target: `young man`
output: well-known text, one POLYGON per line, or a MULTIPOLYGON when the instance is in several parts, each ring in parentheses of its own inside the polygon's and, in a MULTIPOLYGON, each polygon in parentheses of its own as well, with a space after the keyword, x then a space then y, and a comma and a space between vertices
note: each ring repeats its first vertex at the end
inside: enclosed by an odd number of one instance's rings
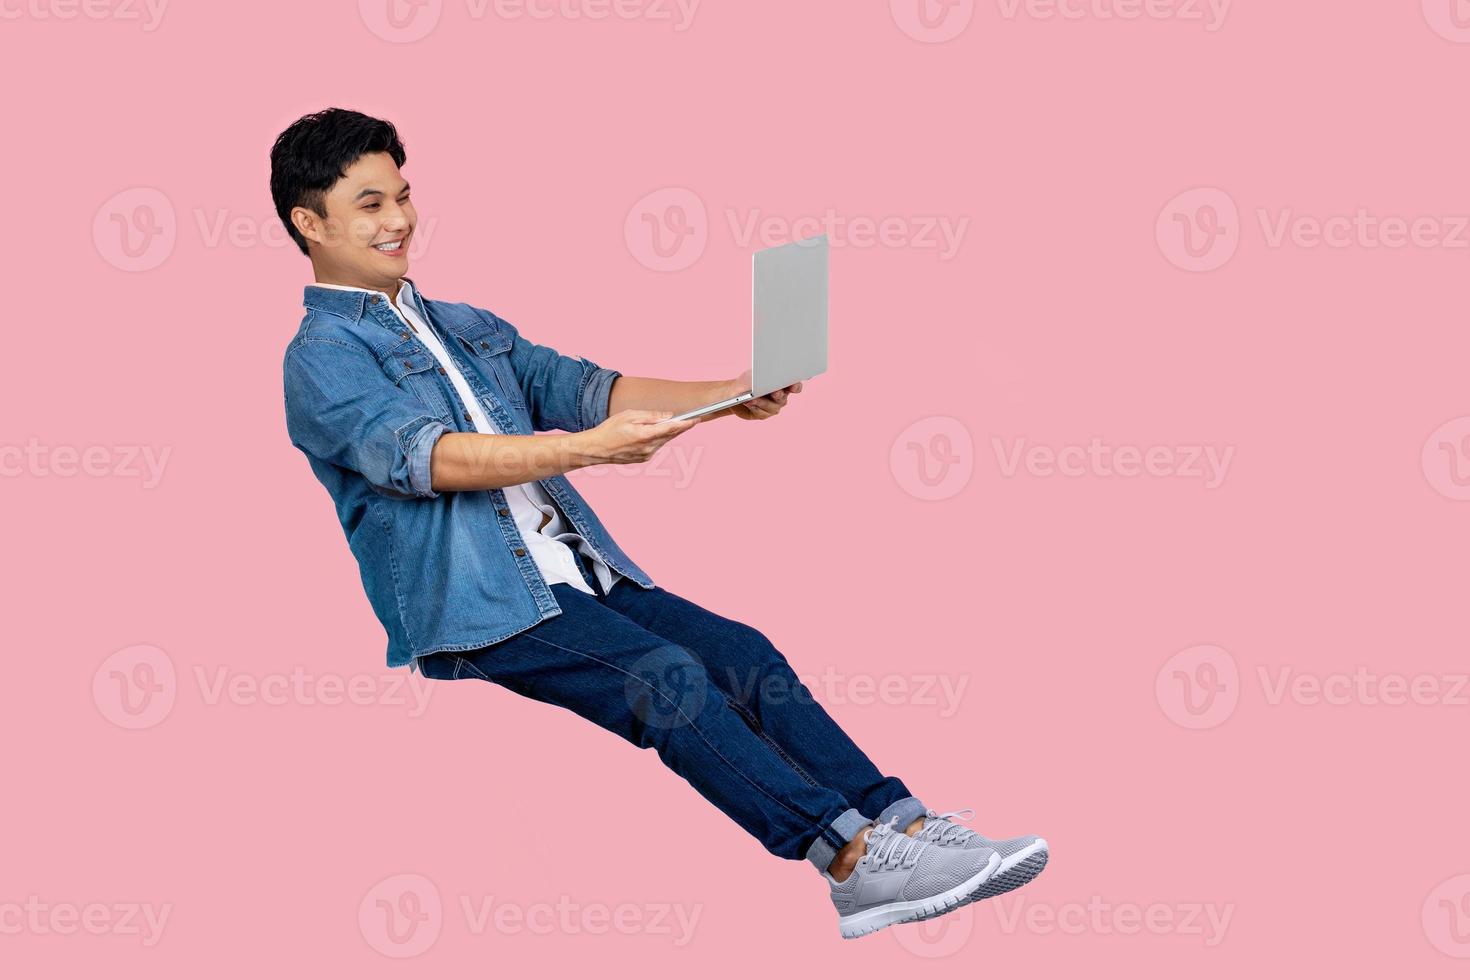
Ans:
MULTIPOLYGON (((939 914, 1030 881, 1048 860, 1047 843, 1036 836, 993 841, 928 808, 896 777, 884 776, 812 697, 780 652, 757 629, 715 614, 656 585, 620 548, 564 474, 587 465, 640 463, 701 420, 673 422, 670 416, 745 391, 749 377, 697 383, 633 377, 531 342, 506 320, 475 306, 426 299, 406 273, 417 216, 403 175, 405 151, 392 124, 350 111, 329 108, 296 121, 276 139, 270 187, 278 215, 311 263, 315 281, 305 287, 305 316, 283 359, 289 434, 329 493, 388 641, 387 661, 437 679, 478 678, 569 709, 640 747, 656 749, 662 761, 778 857, 809 860, 826 878, 844 938, 939 914)), ((777 416, 801 384, 713 415, 759 420, 777 416)))

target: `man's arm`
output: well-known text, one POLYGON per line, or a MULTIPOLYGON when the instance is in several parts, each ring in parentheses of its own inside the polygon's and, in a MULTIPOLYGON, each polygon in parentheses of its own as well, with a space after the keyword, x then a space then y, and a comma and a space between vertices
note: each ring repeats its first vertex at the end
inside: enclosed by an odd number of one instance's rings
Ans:
POLYGON ((495 319, 512 340, 510 355, 511 369, 524 397, 535 430, 561 429, 567 432, 577 432, 597 427, 613 413, 609 408, 609 389, 618 372, 604 368, 587 358, 562 355, 555 348, 529 341, 507 320, 482 311, 495 319))
MULTIPOLYGON (((531 343, 506 319, 494 317, 512 339, 511 367, 526 399, 535 430, 561 429, 571 433, 593 428, 612 416, 628 409, 679 414, 733 397, 749 389, 751 381, 749 369, 734 379, 692 382, 625 376, 583 357, 569 357, 548 346, 531 343)), ((801 391, 801 382, 787 388, 699 418, 702 423, 731 414, 744 419, 764 419, 774 417, 786 403, 789 395, 801 391)))
MULTIPOLYGON (((670 412, 675 415, 726 399, 746 390, 738 378, 718 381, 688 382, 620 375, 613 381, 609 402, 609 415, 627 409, 638 409, 670 412)), ((706 421, 731 413, 731 408, 702 417, 706 421)))
POLYGON ((595 461, 583 451, 572 434, 515 435, 445 432, 433 444, 430 462, 431 484, 435 492, 503 488, 561 475, 595 461))
POLYGON ((367 348, 335 339, 311 337, 291 345, 284 361, 285 404, 288 430, 293 444, 314 458, 361 474, 380 494, 401 498, 437 496, 431 485, 430 461, 433 444, 449 428, 431 413, 423 403, 388 380, 375 356, 367 348))
POLYGON ((619 464, 647 462, 668 441, 697 424, 697 420, 671 422, 665 412, 633 411, 613 415, 595 428, 575 433, 515 435, 447 432, 440 435, 432 448, 431 473, 433 491, 459 491, 501 488, 560 475, 580 467, 606 463, 619 464))
MULTIPOLYGON (((721 401, 750 390, 751 373, 748 369, 735 379, 722 381, 684 382, 618 375, 613 381, 609 397, 610 411, 614 413, 622 408, 634 408, 657 411, 668 411, 675 415, 721 401)), ((760 420, 774 417, 786 404, 790 395, 801 392, 804 383, 796 382, 791 386, 719 411, 702 416, 697 421, 706 422, 729 415, 749 420, 760 420)))

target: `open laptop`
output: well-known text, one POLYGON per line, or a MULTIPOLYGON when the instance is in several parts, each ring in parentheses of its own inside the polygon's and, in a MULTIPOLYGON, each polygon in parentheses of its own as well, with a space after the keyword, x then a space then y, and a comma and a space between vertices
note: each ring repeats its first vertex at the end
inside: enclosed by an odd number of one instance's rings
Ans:
POLYGON ((826 235, 758 251, 753 255, 752 344, 752 374, 750 391, 676 416, 675 420, 691 419, 734 406, 816 376, 827 370, 828 286, 829 241, 826 235))

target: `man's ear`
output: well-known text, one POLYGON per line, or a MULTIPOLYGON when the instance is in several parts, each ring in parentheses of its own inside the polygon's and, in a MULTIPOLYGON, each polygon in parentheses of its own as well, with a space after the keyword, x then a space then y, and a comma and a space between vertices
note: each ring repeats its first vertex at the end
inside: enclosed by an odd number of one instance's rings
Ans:
POLYGON ((302 206, 296 206, 291 210, 290 215, 293 225, 298 232, 310 242, 320 245, 324 245, 324 219, 312 210, 302 206))

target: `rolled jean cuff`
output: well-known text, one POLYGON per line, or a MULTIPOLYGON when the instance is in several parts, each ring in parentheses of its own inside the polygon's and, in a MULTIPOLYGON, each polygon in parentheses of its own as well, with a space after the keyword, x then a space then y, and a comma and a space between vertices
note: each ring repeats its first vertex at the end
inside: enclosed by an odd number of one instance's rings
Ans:
POLYGON ((877 823, 887 823, 897 816, 896 828, 901 832, 911 823, 915 820, 926 815, 928 810, 925 804, 916 797, 905 797, 890 804, 882 810, 877 819, 877 823))
POLYGON ((841 846, 853 840, 862 829, 868 825, 871 821, 854 808, 849 808, 838 817, 811 843, 804 857, 816 866, 819 871, 825 872, 832 862, 841 846), (832 837, 840 838, 842 844, 833 844, 832 837))

